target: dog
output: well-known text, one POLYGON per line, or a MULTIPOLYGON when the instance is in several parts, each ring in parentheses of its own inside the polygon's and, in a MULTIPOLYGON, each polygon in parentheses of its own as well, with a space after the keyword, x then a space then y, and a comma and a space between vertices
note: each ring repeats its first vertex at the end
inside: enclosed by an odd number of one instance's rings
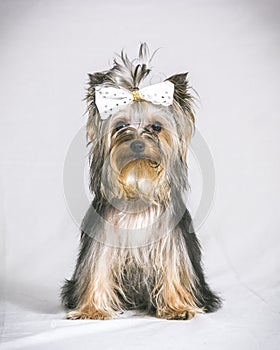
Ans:
POLYGON ((221 298, 211 290, 206 282, 201 262, 201 248, 193 228, 192 220, 183 200, 183 194, 188 190, 187 173, 187 147, 193 132, 195 119, 194 101, 187 77, 187 73, 174 75, 160 83, 149 85, 146 78, 151 74, 149 48, 145 42, 140 47, 138 58, 131 61, 123 51, 114 60, 113 67, 107 71, 89 74, 89 85, 86 98, 88 107, 87 136, 90 149, 89 157, 90 171, 90 188, 94 195, 91 205, 83 220, 79 254, 72 278, 64 283, 61 294, 63 304, 68 310, 67 319, 97 319, 101 320, 114 318, 126 310, 133 309, 160 318, 172 320, 191 319, 195 314, 216 311, 221 305, 221 298))

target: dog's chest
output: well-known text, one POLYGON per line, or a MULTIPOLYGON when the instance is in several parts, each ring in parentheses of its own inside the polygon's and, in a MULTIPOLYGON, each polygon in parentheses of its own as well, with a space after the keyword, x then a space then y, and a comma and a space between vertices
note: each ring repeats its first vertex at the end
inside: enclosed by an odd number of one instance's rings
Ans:
POLYGON ((103 239, 109 244, 117 248, 137 248, 145 246, 152 243, 159 238, 159 234, 163 231, 159 228, 163 225, 161 221, 162 208, 158 206, 154 206, 147 208, 140 208, 131 207, 124 210, 112 210, 108 213, 104 227, 104 234, 103 239))

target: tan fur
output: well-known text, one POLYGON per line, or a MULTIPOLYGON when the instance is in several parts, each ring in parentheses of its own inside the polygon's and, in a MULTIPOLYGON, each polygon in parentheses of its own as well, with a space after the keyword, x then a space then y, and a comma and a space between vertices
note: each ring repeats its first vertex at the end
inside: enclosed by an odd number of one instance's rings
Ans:
POLYGON ((138 198, 140 193, 142 194, 142 198, 144 198, 151 201, 158 197, 155 193, 155 189, 157 189, 160 182, 162 178, 162 174, 163 170, 162 167, 146 159, 137 159, 128 163, 122 170, 119 177, 119 181, 123 188, 123 198, 128 199, 138 198))

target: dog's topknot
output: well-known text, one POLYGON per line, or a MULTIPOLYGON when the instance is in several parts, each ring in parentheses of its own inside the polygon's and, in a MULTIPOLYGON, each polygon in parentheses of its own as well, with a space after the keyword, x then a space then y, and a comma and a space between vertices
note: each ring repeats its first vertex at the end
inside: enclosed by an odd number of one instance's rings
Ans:
POLYGON ((146 43, 141 43, 138 56, 135 60, 130 60, 123 49, 120 54, 116 56, 113 62, 113 66, 110 70, 96 73, 92 74, 89 74, 89 83, 91 88, 95 88, 95 86, 100 85, 112 86, 117 87, 123 88, 131 91, 131 90, 139 88, 140 83, 144 80, 151 70, 150 71, 149 65, 152 59, 153 55, 150 57, 149 49, 146 43))
POLYGON ((115 85, 126 88, 130 90, 138 89, 140 84, 142 80, 144 80, 151 70, 150 71, 149 65, 151 60, 150 56, 149 49, 146 43, 142 43, 140 46, 138 58, 131 61, 123 50, 114 60, 114 65, 112 69, 108 72, 107 76, 108 82, 111 81, 115 85))

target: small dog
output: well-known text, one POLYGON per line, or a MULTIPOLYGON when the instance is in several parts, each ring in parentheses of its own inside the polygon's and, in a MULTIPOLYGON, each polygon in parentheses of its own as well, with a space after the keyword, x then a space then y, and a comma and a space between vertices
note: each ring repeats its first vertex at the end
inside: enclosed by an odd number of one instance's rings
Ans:
POLYGON ((150 72, 149 48, 145 43, 140 46, 138 58, 132 61, 122 52, 110 70, 89 75, 89 85, 87 97, 88 107, 87 135, 90 147, 90 187, 95 196, 82 224, 81 245, 75 271, 71 279, 66 280, 61 293, 63 305, 71 311, 67 315, 67 319, 109 319, 128 309, 137 309, 164 319, 189 319, 199 312, 213 312, 221 306, 221 299, 211 291, 205 279, 201 264, 201 254, 200 245, 194 232, 190 215, 185 206, 182 195, 187 190, 187 165, 186 161, 187 147, 194 125, 193 99, 187 80, 187 73, 172 76, 161 83, 143 87, 143 82, 150 72))

